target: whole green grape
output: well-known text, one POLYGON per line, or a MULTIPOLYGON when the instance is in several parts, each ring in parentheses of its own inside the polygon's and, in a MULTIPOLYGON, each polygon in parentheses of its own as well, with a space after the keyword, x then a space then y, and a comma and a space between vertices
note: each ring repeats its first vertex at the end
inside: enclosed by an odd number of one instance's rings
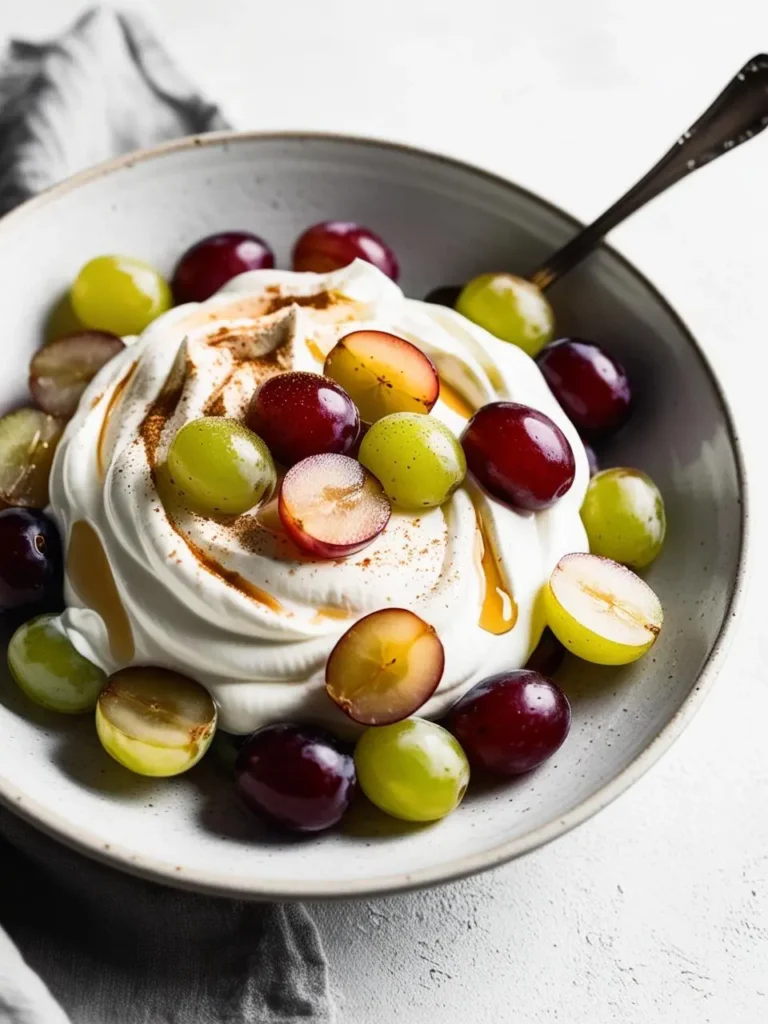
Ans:
POLYGON ((8 663, 12 676, 25 694, 36 703, 52 711, 72 714, 91 711, 95 708, 99 694, 106 681, 106 674, 77 651, 63 631, 56 615, 43 615, 19 627, 13 635, 8 648, 8 663))
POLYGON ((651 564, 662 550, 666 529, 666 520, 664 503, 660 492, 650 477, 641 471, 627 468, 614 468, 597 473, 590 482, 580 514, 587 533, 591 552, 614 560, 634 569, 641 569, 651 564))
POLYGON ((418 509, 437 506, 443 503, 462 482, 466 473, 466 459, 462 448, 455 436, 442 422, 428 415, 402 412, 389 415, 379 420, 370 427, 361 444, 358 457, 361 464, 377 477, 390 501, 401 508, 418 509))
POLYGON ((172 307, 172 297, 169 285, 155 269, 145 262, 129 257, 114 255, 105 255, 93 259, 84 265, 75 279, 70 292, 71 305, 75 315, 85 326, 114 333, 120 336, 139 334, 157 317, 172 307))
POLYGON ((217 417, 205 417, 186 424, 175 436, 168 451, 167 468, 171 482, 182 503, 194 511, 208 513, 241 514, 270 498, 276 485, 276 470, 268 447, 259 437, 236 420, 217 417))
POLYGON ((411 821, 431 821, 440 819, 455 809, 461 801, 468 787, 470 772, 469 763, 458 741, 445 728, 424 719, 412 718, 390 725, 368 728, 358 740, 355 751, 355 763, 358 781, 368 799, 382 810, 395 817, 411 821))
POLYGON ((530 282, 511 274, 503 273, 486 273, 473 279, 466 284, 460 293, 456 303, 457 311, 501 339, 519 346, 530 356, 535 357, 539 352, 554 336, 555 323, 552 308, 538 287, 530 282))

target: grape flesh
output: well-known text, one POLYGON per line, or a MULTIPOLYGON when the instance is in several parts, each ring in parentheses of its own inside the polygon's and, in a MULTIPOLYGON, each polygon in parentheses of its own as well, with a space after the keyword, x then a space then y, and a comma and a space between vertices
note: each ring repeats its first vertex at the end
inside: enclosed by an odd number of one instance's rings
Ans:
POLYGON ((571 488, 575 474, 575 461, 570 443, 557 425, 546 415, 525 405, 509 402, 494 402, 484 406, 476 412, 464 429, 461 438, 469 470, 492 496, 513 507, 530 511, 538 511, 550 507, 571 488))
POLYGON ((543 606, 548 625, 557 638, 570 652, 588 662, 606 665, 621 665, 633 662, 650 650, 661 632, 664 617, 661 604, 652 589, 629 569, 619 563, 598 555, 576 553, 565 556, 560 560, 543 592, 543 606))
POLYGON ((433 417, 416 413, 395 413, 380 419, 370 427, 360 446, 359 461, 378 478, 391 502, 403 509, 420 509, 438 506, 446 501, 463 480, 466 473, 466 460, 460 444, 448 427, 433 417))
POLYGON ((269 449, 260 438, 237 421, 219 417, 205 417, 188 423, 174 436, 168 453, 167 466, 171 481, 182 503, 192 510, 205 514, 220 513, 238 515, 269 499, 276 485, 276 472, 269 449))
POLYGON ((217 717, 216 707, 207 691, 191 679, 166 669, 150 667, 135 667, 122 670, 111 676, 99 697, 96 709, 96 731, 107 753, 125 767, 137 774, 156 777, 174 776, 188 770, 202 758, 213 740, 217 717))
POLYGON ((62 579, 62 558, 60 538, 55 524, 42 512, 19 508, 0 510, 0 611, 41 602, 59 590, 62 579))
POLYGON ((42 509, 46 507, 49 499, 48 484, 53 457, 65 425, 64 421, 32 408, 21 408, 0 418, 0 500, 7 505, 42 509))
POLYGON ((457 740, 445 728, 424 719, 410 718, 394 724, 367 729, 359 739, 355 751, 355 761, 359 783, 368 799, 386 813, 405 820, 426 822, 440 819, 455 809, 463 798, 469 782, 470 770, 466 756, 457 740))
POLYGON ((328 453, 347 454, 357 442, 360 431, 360 417, 353 401, 344 389, 328 377, 312 373, 295 371, 276 375, 262 384, 253 397, 246 416, 246 425, 265 441, 274 458, 285 466, 289 467, 310 456, 328 453))
POLYGON ((80 399, 87 386, 100 369, 124 348, 124 342, 115 335, 100 331, 82 331, 75 334, 52 341, 34 355, 30 365, 30 390, 34 399, 43 411, 54 416, 69 418, 76 412, 80 399))
POLYGON ((346 266, 358 258, 371 263, 393 280, 398 280, 399 270, 397 259, 387 244, 372 231, 354 222, 326 221, 315 225, 306 230, 296 242, 293 252, 293 270, 298 271, 308 271, 324 273, 346 266))
POLYGON ((605 556, 636 570, 648 567, 662 551, 666 530, 666 519, 663 498, 650 477, 638 470, 623 468, 615 468, 599 472, 590 482, 581 511, 581 517, 588 535, 590 552, 605 556))
POLYGON ((326 690, 335 703, 356 722, 366 725, 384 725, 399 721, 416 712, 433 694, 442 678, 445 660, 443 646, 434 628, 411 611, 398 608, 383 608, 359 620, 342 636, 332 651, 326 666, 326 690))
POLYGON ((82 713, 94 710, 100 692, 106 681, 106 675, 102 670, 79 654, 60 627, 57 615, 42 615, 19 627, 11 639, 8 650, 8 662, 11 673, 22 691, 34 702, 52 711, 71 714, 82 713))
POLYGON ((497 775, 514 776, 533 769, 552 756, 564 742, 570 728, 571 710, 565 694, 548 678, 535 671, 519 670, 492 676, 478 684, 465 694, 450 711, 446 725, 460 742, 473 768, 478 767, 497 775))
POLYGON ((72 286, 70 295, 72 307, 76 316, 85 326, 122 336, 139 334, 155 319, 171 307, 172 298, 169 286, 162 276, 150 265, 135 258, 116 255, 104 255, 89 261, 80 271, 72 286))
POLYGON ((173 274, 172 289, 176 303, 201 302, 210 297, 232 278, 246 271, 274 268, 274 255, 268 245, 256 235, 241 231, 226 231, 202 239, 186 250, 179 261, 173 274))
POLYGON ((628 418, 631 407, 631 390, 624 367, 596 344, 576 339, 563 339, 546 346, 538 357, 537 362, 550 388, 570 419, 580 432, 589 437, 607 436, 615 432, 628 418))
POLYGON ((474 278, 462 289, 456 302, 456 309, 469 319, 503 340, 519 346, 530 356, 536 356, 543 346, 552 339, 554 332, 554 315, 551 307, 539 289, 530 282, 507 273, 487 273, 474 278))
POLYGON ((356 788, 356 776, 353 758, 332 735, 318 728, 288 724, 273 724, 257 731, 245 741, 238 752, 235 768, 236 787, 245 804, 256 814, 291 831, 310 833, 330 828, 341 819, 352 801, 356 788))

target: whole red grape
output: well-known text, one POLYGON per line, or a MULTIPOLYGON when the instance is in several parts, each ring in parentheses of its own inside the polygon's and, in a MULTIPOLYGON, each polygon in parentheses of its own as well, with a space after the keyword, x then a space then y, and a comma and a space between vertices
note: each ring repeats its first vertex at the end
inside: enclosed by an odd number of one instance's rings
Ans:
POLYGON ((537 362, 550 388, 577 429, 589 436, 602 436, 615 432, 628 418, 631 405, 631 392, 629 382, 623 367, 596 344, 577 339, 562 339, 545 347, 538 357, 537 362))
POLYGON ((524 669, 492 676, 472 688, 450 711, 445 725, 458 739, 472 765, 502 776, 514 776, 531 770, 552 756, 565 740, 571 724, 571 709, 566 696, 551 680, 537 672, 524 669))
POLYGON ((41 511, 21 508, 10 508, 0 511, 0 611, 37 603, 52 595, 60 585, 62 574, 62 559, 60 539, 56 525, 41 511))
POLYGON ((399 273, 398 262, 393 252, 381 238, 369 229, 354 222, 328 221, 313 225, 301 235, 295 244, 293 252, 293 269, 297 271, 308 271, 324 273, 346 266, 358 257, 372 264, 393 280, 397 280, 399 273))
POLYGON ((267 380, 255 393, 246 415, 246 425, 263 439, 275 459, 287 467, 313 455, 327 453, 346 454, 357 442, 360 430, 360 418, 357 408, 345 390, 328 377, 308 372, 295 371, 277 375, 267 380))
POLYGON ((546 415, 525 405, 503 401, 488 404, 480 408, 468 422, 461 437, 469 471, 492 496, 514 508, 537 511, 550 507, 570 489, 574 479, 575 463, 571 445, 558 426, 546 415))
POLYGON ((247 806, 257 814, 288 829, 299 832, 315 832, 331 827, 339 821, 351 803, 356 787, 354 760, 331 735, 320 729, 289 724, 274 724, 258 730, 246 740, 238 751, 235 767, 236 788, 247 806))
POLYGON ((250 270, 268 269, 274 267, 274 255, 269 246, 259 236, 238 230, 215 234, 204 238, 185 251, 177 265, 171 282, 174 299, 177 304, 204 301, 235 276, 250 270))

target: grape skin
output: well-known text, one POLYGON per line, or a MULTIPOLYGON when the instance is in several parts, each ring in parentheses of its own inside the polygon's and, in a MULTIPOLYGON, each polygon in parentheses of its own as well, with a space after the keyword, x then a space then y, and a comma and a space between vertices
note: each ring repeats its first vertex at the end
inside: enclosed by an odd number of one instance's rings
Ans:
POLYGON ((395 413, 381 419, 371 426, 360 446, 359 461, 379 479, 390 501, 402 508, 413 510, 438 506, 444 502, 462 482, 466 473, 466 460, 462 449, 452 432, 438 420, 426 415, 410 413, 395 413))

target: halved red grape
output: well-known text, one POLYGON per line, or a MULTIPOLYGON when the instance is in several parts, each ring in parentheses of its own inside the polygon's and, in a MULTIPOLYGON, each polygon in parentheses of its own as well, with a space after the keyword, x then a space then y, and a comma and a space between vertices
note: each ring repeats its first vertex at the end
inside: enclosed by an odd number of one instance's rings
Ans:
POLYGON ((245 804, 254 812, 270 821, 296 832, 314 832, 332 827, 341 819, 351 802, 356 789, 356 774, 353 758, 334 737, 320 729, 289 724, 273 724, 259 730, 249 737, 239 749, 235 765, 236 787, 245 804))
POLYGON ((327 377, 313 373, 296 371, 276 375, 262 384, 253 397, 246 418, 246 425, 263 439, 269 448, 274 458, 287 467, 313 455, 325 453, 347 454, 357 442, 360 430, 360 417, 355 404, 343 388, 327 377))
POLYGON ((34 354, 30 364, 29 386, 32 396, 43 411, 52 415, 68 418, 74 415, 81 397, 87 386, 100 369, 125 347, 121 338, 108 332, 93 330, 84 331, 54 340, 34 354))
POLYGON ((525 405, 508 402, 494 402, 482 407, 467 424, 461 438, 469 470, 491 495, 515 508, 536 511, 550 507, 571 488, 575 473, 575 462, 571 445, 559 427, 546 415, 525 405))
POLYGON ((324 366, 325 374, 344 387, 356 404, 363 420, 370 424, 395 412, 426 413, 431 411, 440 394, 440 380, 436 369, 430 358, 415 345, 405 339, 391 333, 377 330, 357 330, 342 337, 327 356, 324 366))
POLYGON ((0 511, 0 611, 40 602, 54 592, 60 583, 62 575, 61 545, 57 527, 43 512, 21 508, 11 508, 0 511))
POLYGON ((321 454, 303 460, 288 471, 281 484, 278 508, 281 521, 296 544, 308 553, 324 558, 339 558, 355 553, 369 544, 383 531, 391 515, 391 507, 378 480, 354 459, 340 454, 321 454))
POLYGON ((205 237, 186 250, 176 266, 171 285, 176 304, 205 301, 232 278, 246 271, 274 268, 274 255, 267 243, 254 234, 242 231, 228 231, 205 237))
POLYGON ((0 418, 0 501, 8 505, 43 509, 48 503, 48 482, 54 454, 65 425, 64 421, 32 408, 22 408, 0 418))
POLYGON ((336 221, 326 221, 310 227, 298 238, 293 251, 293 269, 297 271, 309 271, 324 273, 346 266, 357 258, 367 261, 392 279, 397 280, 399 273, 398 263, 393 252, 380 237, 365 227, 354 222, 336 221))
POLYGON ((537 672, 524 669, 492 676, 475 686, 457 702, 450 711, 445 724, 460 742, 471 764, 498 775, 513 776, 531 770, 552 756, 564 742, 570 728, 571 710, 567 697, 551 680, 537 672))
POLYGON ((627 375, 620 363, 595 344, 577 339, 563 339, 546 346, 538 357, 537 362, 550 388, 568 416, 580 432, 593 436, 611 434, 624 424, 630 413, 631 391, 627 375))
POLYGON ((341 638, 333 649, 326 666, 326 688, 329 695, 340 708, 356 722, 370 726, 391 724, 413 715, 431 696, 437 688, 444 670, 444 648, 433 627, 412 612, 402 608, 385 608, 358 620, 341 638))

